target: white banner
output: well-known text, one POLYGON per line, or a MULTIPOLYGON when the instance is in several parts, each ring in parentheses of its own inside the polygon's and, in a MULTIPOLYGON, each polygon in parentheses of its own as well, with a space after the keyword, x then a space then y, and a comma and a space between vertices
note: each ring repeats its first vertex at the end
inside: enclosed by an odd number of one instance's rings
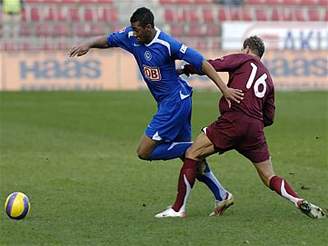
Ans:
POLYGON ((323 22, 224 22, 223 25, 223 37, 222 35, 223 50, 232 50, 241 49, 244 39, 250 36, 256 35, 262 38, 266 45, 267 49, 292 50, 328 50, 328 32, 327 23, 323 22))

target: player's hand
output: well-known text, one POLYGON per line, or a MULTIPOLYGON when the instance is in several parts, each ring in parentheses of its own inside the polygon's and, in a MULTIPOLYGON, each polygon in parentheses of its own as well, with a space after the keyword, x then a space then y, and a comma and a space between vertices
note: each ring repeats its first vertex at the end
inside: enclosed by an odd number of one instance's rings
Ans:
POLYGON ((87 45, 84 44, 80 45, 79 45, 72 48, 69 52, 69 57, 80 56, 85 55, 90 49, 91 48, 87 45))
POLYGON ((184 74, 185 75, 188 77, 190 76, 190 74, 185 72, 183 68, 178 68, 180 69, 176 69, 176 71, 179 76, 184 74))
POLYGON ((186 72, 184 68, 184 66, 183 66, 180 68, 176 69, 176 71, 179 76, 184 74, 185 75, 188 77, 190 76, 190 73, 186 72))
POLYGON ((177 70, 176 68, 176 71, 178 75, 182 75, 183 73, 183 69, 182 68, 178 68, 177 70))
POLYGON ((231 88, 226 88, 228 89, 224 91, 223 94, 227 101, 230 109, 231 107, 231 101, 233 101, 237 103, 240 103, 241 100, 243 100, 244 93, 241 91, 243 90, 231 88))

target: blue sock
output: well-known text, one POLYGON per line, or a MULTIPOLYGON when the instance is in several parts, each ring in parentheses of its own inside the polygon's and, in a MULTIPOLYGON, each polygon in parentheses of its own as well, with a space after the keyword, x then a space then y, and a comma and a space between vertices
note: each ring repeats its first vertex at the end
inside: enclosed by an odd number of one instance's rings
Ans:
POLYGON ((171 143, 164 143, 157 145, 151 154, 149 158, 149 160, 167 160, 174 159, 179 157, 183 157, 187 149, 191 146, 192 142, 173 142, 171 143))
POLYGON ((205 159, 205 170, 203 175, 197 175, 197 179, 201 182, 205 183, 210 190, 211 190, 217 201, 221 201, 226 198, 227 191, 224 188, 220 183, 211 170, 205 159))

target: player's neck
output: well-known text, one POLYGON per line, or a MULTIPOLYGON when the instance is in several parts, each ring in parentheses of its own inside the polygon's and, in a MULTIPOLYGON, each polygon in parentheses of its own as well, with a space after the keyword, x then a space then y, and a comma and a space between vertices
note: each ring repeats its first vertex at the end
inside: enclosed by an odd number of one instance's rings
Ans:
POLYGON ((249 55, 251 55, 260 60, 260 57, 256 54, 250 51, 248 54, 249 55))
POLYGON ((150 33, 149 37, 149 41, 148 39, 147 43, 148 45, 151 41, 152 43, 152 40, 155 38, 157 31, 155 28, 153 28, 150 33))

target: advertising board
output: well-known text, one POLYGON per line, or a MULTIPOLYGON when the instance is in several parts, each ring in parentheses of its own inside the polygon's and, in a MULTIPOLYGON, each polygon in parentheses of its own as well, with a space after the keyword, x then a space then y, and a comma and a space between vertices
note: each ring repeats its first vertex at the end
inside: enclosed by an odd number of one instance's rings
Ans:
MULTIPOLYGON (((134 58, 130 54, 120 51, 103 51, 101 52, 92 52, 83 57, 75 58, 68 58, 67 55, 61 52, 51 53, 4 53, 0 54, 0 90, 12 91, 27 90, 133 90, 142 89, 146 87, 134 58)), ((328 89, 328 50, 314 51, 286 51, 268 50, 265 54, 263 60, 271 74, 277 89, 308 90, 313 90, 328 89)), ((215 85, 204 76, 193 75, 186 80, 196 89, 215 89, 215 85)), ((208 59, 213 59, 228 53, 227 52, 213 51, 211 52, 203 52, 208 59)), ((225 82, 228 80, 228 73, 219 73, 225 82)))

